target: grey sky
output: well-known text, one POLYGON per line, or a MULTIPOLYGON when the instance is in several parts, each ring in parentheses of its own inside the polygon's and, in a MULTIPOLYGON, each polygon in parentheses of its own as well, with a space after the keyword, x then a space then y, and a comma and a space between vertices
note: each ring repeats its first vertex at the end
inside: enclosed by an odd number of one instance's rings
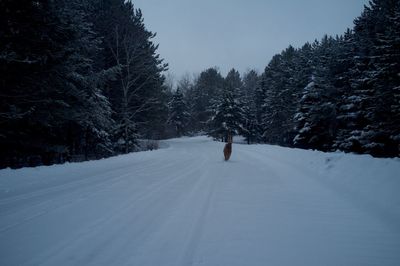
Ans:
POLYGON ((321 38, 325 34, 334 35, 343 33, 348 27, 352 27, 354 18, 360 15, 363 9, 363 5, 368 3, 368 0, 133 0, 136 8, 142 9, 146 26, 150 30, 157 33, 156 42, 160 44, 159 53, 169 63, 171 72, 178 77, 186 73, 198 73, 209 67, 218 66, 223 74, 233 67, 242 72, 252 68, 261 72, 274 54, 278 53, 290 44, 297 48, 306 42, 321 38))

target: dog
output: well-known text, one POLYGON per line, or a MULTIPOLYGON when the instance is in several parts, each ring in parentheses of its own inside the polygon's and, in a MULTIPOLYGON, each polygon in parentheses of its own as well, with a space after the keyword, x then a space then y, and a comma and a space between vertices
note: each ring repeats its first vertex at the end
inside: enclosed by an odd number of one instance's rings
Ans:
POLYGON ((226 143, 223 151, 224 155, 225 161, 228 161, 230 158, 232 151, 232 137, 230 134, 228 137, 227 143, 226 143))

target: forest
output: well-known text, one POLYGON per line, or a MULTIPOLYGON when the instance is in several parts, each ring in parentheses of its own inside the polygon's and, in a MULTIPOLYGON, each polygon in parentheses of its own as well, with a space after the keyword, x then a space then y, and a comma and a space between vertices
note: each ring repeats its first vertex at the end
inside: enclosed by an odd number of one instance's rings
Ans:
POLYGON ((262 73, 252 70, 242 74, 233 69, 224 77, 216 67, 210 67, 194 77, 185 76, 178 80, 176 88, 167 82, 166 76, 168 65, 157 52, 158 46, 154 41, 155 34, 146 28, 142 11, 134 7, 134 1, 114 0, 20 0, 1 0, 0 6, 0 168, 9 167, 15 168, 96 159, 137 151, 139 139, 159 139, 184 136, 207 135, 224 142, 229 134, 244 136, 248 143, 262 143, 325 151, 341 151, 372 155, 378 157, 400 157, 400 0, 373 0, 354 21, 354 27, 346 30, 339 36, 326 36, 297 48, 290 46, 272 58, 262 73))

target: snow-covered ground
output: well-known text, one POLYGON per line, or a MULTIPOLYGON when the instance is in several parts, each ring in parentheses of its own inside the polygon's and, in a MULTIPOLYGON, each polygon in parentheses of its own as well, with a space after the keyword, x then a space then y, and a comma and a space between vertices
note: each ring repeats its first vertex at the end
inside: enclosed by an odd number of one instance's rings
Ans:
POLYGON ((167 148, 156 151, 137 153, 97 161, 15 170, 7 169, 0 171, 0 265, 136 265, 140 266, 191 265, 308 265, 400 265, 400 159, 376 159, 369 156, 297 150, 265 145, 234 145, 231 161, 223 162, 223 145, 204 137, 172 139, 166 142, 167 148))

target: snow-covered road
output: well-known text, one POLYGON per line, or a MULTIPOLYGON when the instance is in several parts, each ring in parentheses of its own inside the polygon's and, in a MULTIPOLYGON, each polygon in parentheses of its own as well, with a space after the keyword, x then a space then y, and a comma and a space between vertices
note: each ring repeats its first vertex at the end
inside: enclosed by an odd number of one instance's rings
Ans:
POLYGON ((223 143, 214 142, 204 137, 178 139, 167 141, 169 147, 158 151, 137 153, 97 161, 15 170, 7 169, 0 171, 0 265, 155 265, 242 265, 400 265, 400 161, 396 159, 374 159, 369 156, 346 155, 339 153, 328 154, 262 145, 251 146, 234 144, 231 161, 223 162, 223 143))

